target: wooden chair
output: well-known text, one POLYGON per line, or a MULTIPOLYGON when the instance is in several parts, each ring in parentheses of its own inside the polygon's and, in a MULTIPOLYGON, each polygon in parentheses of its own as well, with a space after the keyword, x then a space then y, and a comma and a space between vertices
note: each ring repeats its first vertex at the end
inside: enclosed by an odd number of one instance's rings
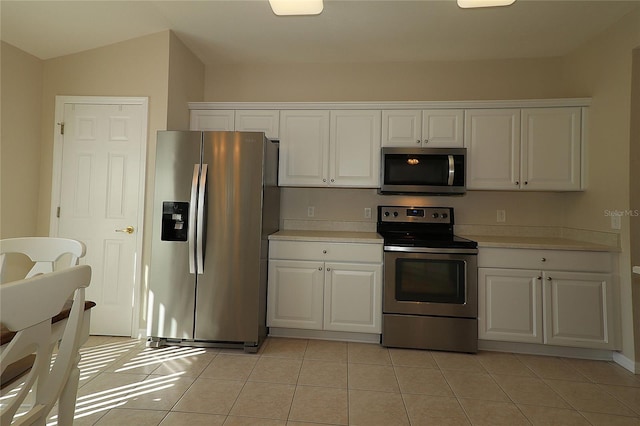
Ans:
POLYGON ((9 365, 35 352, 35 361, 25 380, 25 384, 0 412, 0 424, 8 425, 15 420, 15 424, 28 424, 45 425, 47 415, 59 399, 59 425, 72 424, 79 377, 78 363, 79 359, 78 351, 86 321, 85 316, 85 288, 89 285, 91 277, 91 268, 86 265, 80 265, 0 285, 0 320, 8 330, 16 333, 8 344, 0 346, 0 364, 2 371, 9 365), (26 413, 13 419, 30 390, 34 390, 35 402, 26 413), (69 298, 73 300, 69 316, 56 326, 52 321, 63 309, 69 298), (60 338, 56 328, 63 326, 58 352, 52 365, 52 343, 60 338))

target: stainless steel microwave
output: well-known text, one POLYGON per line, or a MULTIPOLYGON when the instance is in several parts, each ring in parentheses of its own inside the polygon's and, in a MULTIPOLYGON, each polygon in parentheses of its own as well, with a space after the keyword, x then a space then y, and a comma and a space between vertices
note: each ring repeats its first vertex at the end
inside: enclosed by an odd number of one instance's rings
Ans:
POLYGON ((379 192, 383 194, 420 194, 459 195, 465 193, 466 155, 466 148, 382 148, 380 188, 379 192))

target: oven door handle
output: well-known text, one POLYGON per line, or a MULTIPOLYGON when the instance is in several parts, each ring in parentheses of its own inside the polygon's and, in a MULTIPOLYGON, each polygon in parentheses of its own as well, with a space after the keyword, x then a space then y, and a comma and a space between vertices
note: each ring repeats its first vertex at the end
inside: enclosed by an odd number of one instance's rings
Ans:
POLYGON ((391 252, 418 253, 435 253, 458 254, 466 254, 477 255, 478 251, 477 249, 453 248, 438 248, 416 247, 394 246, 384 246, 384 251, 391 252))

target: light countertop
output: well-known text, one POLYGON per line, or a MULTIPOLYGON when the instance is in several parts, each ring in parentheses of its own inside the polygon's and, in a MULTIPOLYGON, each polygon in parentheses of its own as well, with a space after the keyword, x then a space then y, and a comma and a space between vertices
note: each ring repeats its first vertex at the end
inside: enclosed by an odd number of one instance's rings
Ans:
POLYGON ((485 247, 500 248, 544 249, 557 250, 572 250, 595 251, 606 251, 615 252, 620 251, 619 248, 600 244, 557 237, 541 237, 519 236, 499 236, 477 235, 460 235, 466 238, 477 241, 479 248, 485 247))
POLYGON ((333 231, 289 230, 282 230, 268 236, 269 240, 274 241, 274 240, 301 241, 336 242, 347 243, 368 243, 383 244, 383 238, 378 234, 374 232, 333 231))

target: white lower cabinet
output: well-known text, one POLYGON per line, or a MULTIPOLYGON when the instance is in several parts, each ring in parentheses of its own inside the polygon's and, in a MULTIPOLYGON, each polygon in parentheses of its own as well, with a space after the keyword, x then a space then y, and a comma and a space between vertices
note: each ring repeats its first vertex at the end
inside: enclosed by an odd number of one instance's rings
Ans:
POLYGON ((616 328, 618 323, 615 309, 611 253, 603 252, 558 251, 548 250, 481 249, 478 262, 479 304, 479 339, 527 343, 534 343, 594 349, 617 349, 616 328), (562 266, 576 270, 561 270, 562 266), (548 269, 539 269, 544 265, 548 269), (528 265, 532 269, 524 269, 528 265))
POLYGON ((538 272, 530 270, 483 268, 479 268, 478 272, 479 292, 479 309, 478 313, 480 326, 479 339, 535 343, 543 343, 542 298, 542 290, 540 280, 537 279, 538 272))
POLYGON ((380 283, 382 269, 382 265, 338 263, 326 263, 325 272, 324 299, 324 319, 323 326, 324 330, 372 333, 381 333, 381 287, 380 283))
POLYGON ((286 256, 293 259, 277 259, 270 255, 267 306, 267 326, 272 327, 381 334, 382 264, 382 244, 365 244, 301 242, 270 241, 270 252, 275 255, 286 256), (315 255, 319 260, 307 260, 315 255))
POLYGON ((270 260, 269 266, 268 291, 268 316, 267 325, 273 327, 314 329, 319 330, 323 328, 324 268, 324 262, 315 262, 280 260, 270 260))
POLYGON ((612 275, 608 274, 551 271, 543 273, 543 286, 545 314, 545 343, 558 345, 610 349, 615 349, 613 312, 612 275))

